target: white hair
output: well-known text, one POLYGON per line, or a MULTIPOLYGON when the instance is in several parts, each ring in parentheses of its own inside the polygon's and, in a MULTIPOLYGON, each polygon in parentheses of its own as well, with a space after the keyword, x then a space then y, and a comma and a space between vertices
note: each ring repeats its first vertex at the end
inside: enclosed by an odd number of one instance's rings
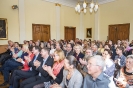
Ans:
POLYGON ((93 56, 89 59, 95 59, 96 63, 96 65, 100 66, 103 71, 104 65, 105 67, 105 62, 102 56, 98 55, 94 55, 96 56, 93 56))

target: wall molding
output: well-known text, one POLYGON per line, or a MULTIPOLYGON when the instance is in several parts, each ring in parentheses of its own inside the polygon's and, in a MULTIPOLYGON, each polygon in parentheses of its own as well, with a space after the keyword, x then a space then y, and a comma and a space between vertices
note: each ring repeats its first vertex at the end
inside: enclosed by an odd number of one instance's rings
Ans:
MULTIPOLYGON (((65 6, 72 7, 72 8, 75 7, 78 1, 76 0, 42 0, 45 1, 54 3, 58 3, 65 6)), ((99 0, 98 4, 100 5, 101 4, 109 3, 117 0, 99 0)))

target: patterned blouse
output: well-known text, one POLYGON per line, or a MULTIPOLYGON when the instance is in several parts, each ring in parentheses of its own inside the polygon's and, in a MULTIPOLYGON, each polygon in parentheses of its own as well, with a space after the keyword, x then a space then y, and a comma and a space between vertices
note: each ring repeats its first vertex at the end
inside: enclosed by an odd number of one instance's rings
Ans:
POLYGON ((124 67, 120 70, 119 77, 124 79, 122 80, 125 81, 128 83, 127 86, 133 86, 133 72, 130 73, 126 71, 126 67, 124 67))

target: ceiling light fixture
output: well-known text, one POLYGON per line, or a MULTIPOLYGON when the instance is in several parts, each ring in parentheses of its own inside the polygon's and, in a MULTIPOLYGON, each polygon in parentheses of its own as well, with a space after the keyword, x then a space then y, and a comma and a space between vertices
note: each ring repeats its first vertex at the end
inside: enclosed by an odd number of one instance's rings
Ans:
POLYGON ((79 13, 80 13, 82 10, 85 14, 87 11, 88 6, 89 8, 90 13, 92 13, 94 9, 95 12, 99 11, 98 10, 98 6, 97 2, 95 3, 94 4, 93 0, 89 3, 87 2, 85 1, 87 0, 84 0, 84 2, 82 4, 79 0, 78 3, 75 8, 75 11, 79 13), (81 4, 83 5, 81 7, 80 3, 81 4))

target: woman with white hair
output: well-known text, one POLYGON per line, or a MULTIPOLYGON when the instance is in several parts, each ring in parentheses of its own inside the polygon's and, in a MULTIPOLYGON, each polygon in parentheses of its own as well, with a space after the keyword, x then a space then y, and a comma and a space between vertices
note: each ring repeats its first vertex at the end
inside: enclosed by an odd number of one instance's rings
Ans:
POLYGON ((130 56, 127 56, 126 62, 126 66, 122 68, 121 69, 117 76, 118 78, 117 79, 115 78, 116 83, 119 88, 133 88, 133 55, 128 55, 130 56))
POLYGON ((77 43, 74 47, 75 54, 74 52, 73 56, 75 57, 77 61, 76 66, 77 64, 76 68, 80 62, 80 60, 79 62, 80 58, 83 59, 84 55, 82 50, 82 46, 78 44, 77 43))

